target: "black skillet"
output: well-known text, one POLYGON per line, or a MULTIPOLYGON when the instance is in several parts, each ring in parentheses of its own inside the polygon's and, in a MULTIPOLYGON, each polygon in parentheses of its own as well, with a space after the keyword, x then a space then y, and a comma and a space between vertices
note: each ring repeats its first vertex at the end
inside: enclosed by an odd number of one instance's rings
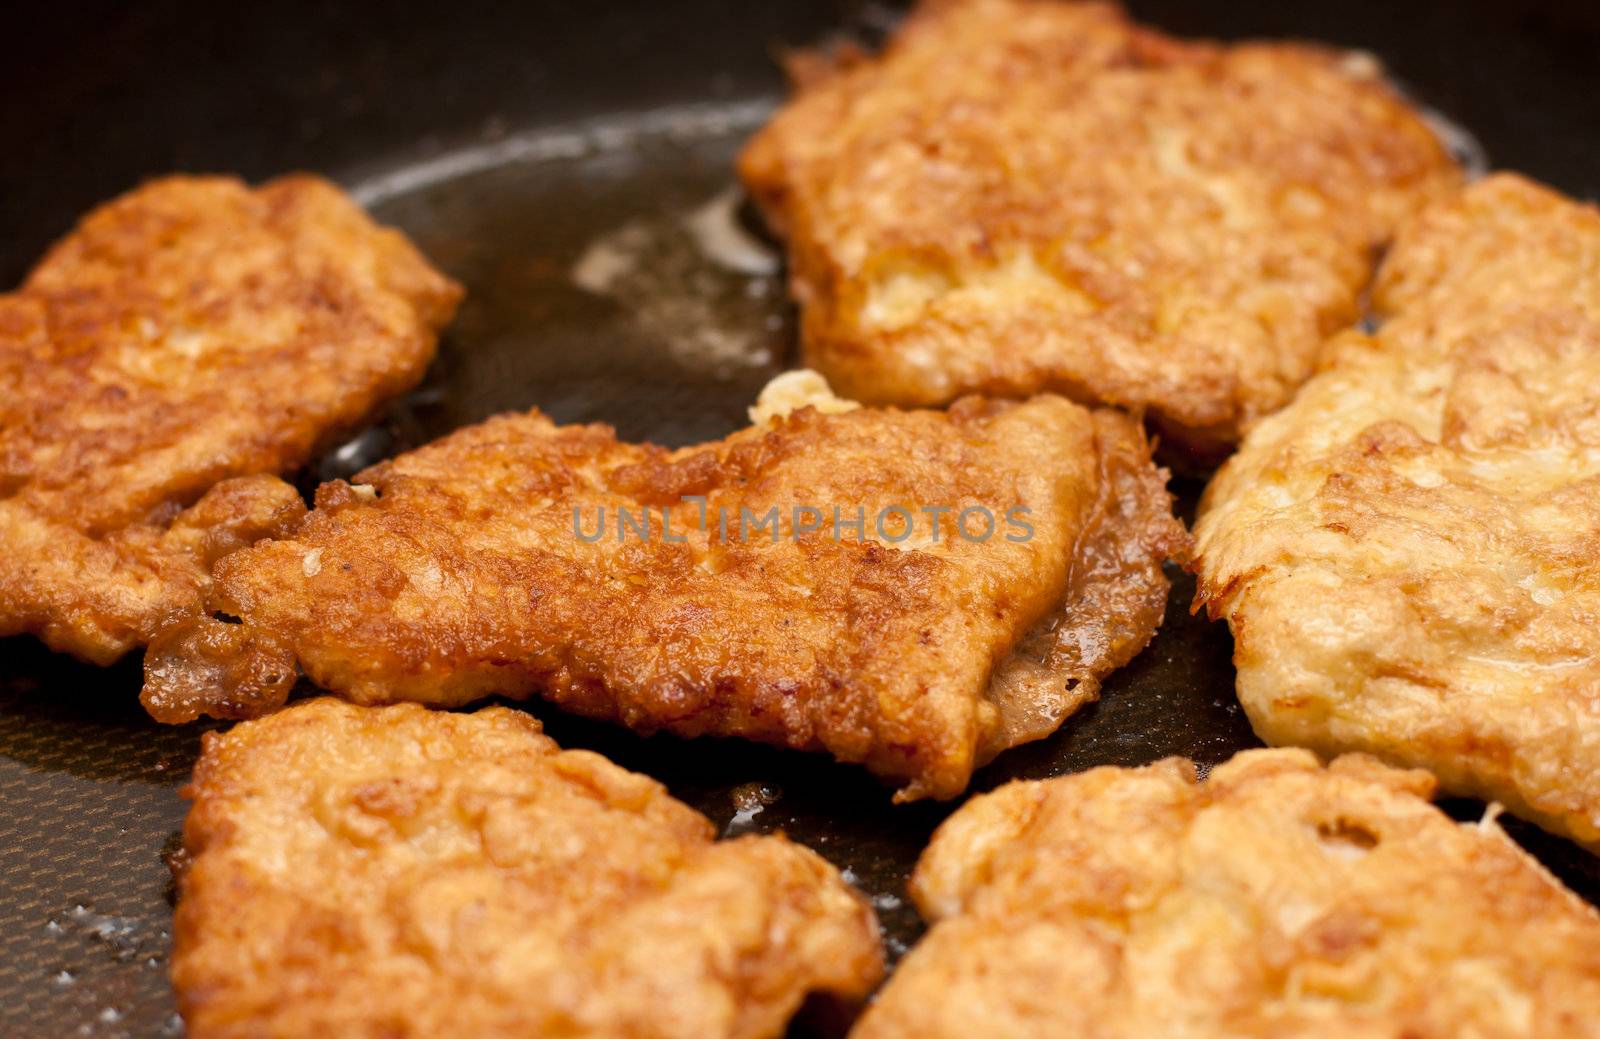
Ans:
MULTIPOLYGON (((730 432, 760 384, 793 360, 794 320, 760 254, 722 243, 709 259, 681 218, 729 196, 731 155, 783 90, 772 52, 842 29, 873 42, 893 20, 893 8, 855 3, 403 4, 278 3, 254 7, 182 2, 37 6, 7 18, 0 91, 0 284, 12 285, 79 213, 148 176, 172 170, 233 171, 255 180, 289 169, 318 170, 337 177, 468 286, 469 296, 426 385, 370 431, 302 476, 304 487, 501 410, 538 405, 563 421, 607 420, 627 436, 680 444, 730 432)), ((104 671, 54 657, 24 638, 0 646, 0 1037, 181 1035, 165 976, 171 894, 161 852, 172 846, 185 809, 176 792, 192 764, 200 727, 161 728, 137 708, 138 660, 104 671)), ((1600 9, 1582 0, 1321 3, 1148 1, 1132 4, 1139 17, 1182 34, 1302 36, 1375 51, 1418 97, 1472 131, 1495 164, 1517 168, 1582 197, 1600 195, 1600 9)), ((948 805, 889 806, 887 790, 852 768, 742 744, 648 739, 572 720, 534 703, 554 736, 653 775, 731 831, 783 829, 833 860, 876 901, 895 957, 920 933, 902 890, 909 867, 948 805)), ((1192 583, 1180 578, 1158 640, 1053 738, 1009 753, 979 775, 975 787, 1178 753, 1210 765, 1255 742, 1234 701, 1227 630, 1188 616, 1192 583)), ((1587 898, 1600 898, 1600 866, 1583 852, 1514 822, 1511 830, 1587 898)), ((1178 485, 1190 510, 1199 484, 1178 485)), ((1450 805, 1465 818, 1482 806, 1450 805)))

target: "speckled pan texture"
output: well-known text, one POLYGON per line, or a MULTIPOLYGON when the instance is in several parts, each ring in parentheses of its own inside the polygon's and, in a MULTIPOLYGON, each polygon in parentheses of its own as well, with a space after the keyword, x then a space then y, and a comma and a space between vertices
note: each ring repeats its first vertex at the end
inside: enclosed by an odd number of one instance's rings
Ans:
MULTIPOLYGON (((367 430, 299 475, 302 490, 501 411, 539 407, 559 422, 610 421, 622 438, 678 445, 722 437, 740 426, 758 389, 792 361, 796 330, 773 246, 750 237, 734 188, 733 157, 784 94, 774 50, 813 43, 842 27, 875 45, 896 12, 855 3, 528 5, 316 5, 293 0, 256 11, 185 2, 41 13, 17 30, 0 74, 6 97, 31 99, 0 111, 7 152, 0 162, 0 288, 11 288, 80 214, 159 172, 228 171, 256 183, 292 169, 317 170, 347 187, 381 222, 399 227, 468 294, 423 385, 367 430)), ((161 727, 138 707, 138 654, 107 670, 76 663, 22 637, 0 644, 0 1037, 181 1035, 167 978, 172 892, 162 853, 172 849, 187 806, 179 797, 205 726, 161 727)), ((1592 133, 1600 18, 1578 0, 1422 0, 1403 9, 1373 0, 1328 4, 1134 2, 1133 16, 1179 35, 1304 37, 1374 51, 1416 98, 1471 128, 1497 166, 1516 168, 1579 198, 1600 195, 1600 145, 1592 133)), ((904 884, 931 831, 959 802, 890 805, 891 788, 827 759, 728 741, 641 738, 529 704, 561 746, 592 750, 657 779, 728 834, 782 830, 832 861, 875 902, 893 962, 922 932, 904 884)), ((1166 621, 1154 642, 1051 738, 1009 751, 974 777, 973 791, 1110 764, 1141 765, 1178 753, 1209 767, 1256 743, 1235 699, 1228 629, 1189 615, 1194 582, 1176 574, 1166 621)), ((1510 831, 1581 895, 1600 899, 1598 861, 1576 846, 1512 821, 1510 831)), ((1179 480, 1173 487, 1190 519, 1201 483, 1179 480)), ((1446 803, 1459 818, 1476 818, 1483 806, 1446 803)))

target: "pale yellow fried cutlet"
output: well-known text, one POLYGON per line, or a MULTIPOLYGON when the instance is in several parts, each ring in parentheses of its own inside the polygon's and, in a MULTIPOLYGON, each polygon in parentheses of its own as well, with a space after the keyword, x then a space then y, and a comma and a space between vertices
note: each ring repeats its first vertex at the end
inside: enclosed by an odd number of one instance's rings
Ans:
POLYGON ((1239 696, 1258 733, 1269 743, 1307 746, 1327 755, 1355 749, 1436 772, 1447 790, 1501 801, 1517 813, 1594 846, 1600 839, 1600 213, 1514 175, 1496 175, 1422 214, 1402 235, 1380 274, 1374 301, 1384 320, 1374 335, 1349 334, 1331 343, 1326 370, 1307 384, 1290 407, 1257 427, 1207 491, 1198 527, 1200 602, 1234 629, 1239 696))
POLYGON ((916 7, 879 57, 806 55, 794 63, 798 93, 749 144, 739 162, 742 180, 789 247, 791 287, 802 308, 804 357, 845 395, 871 403, 938 405, 970 392, 1013 397, 1048 391, 1146 413, 1168 444, 1202 463, 1226 454, 1246 424, 1281 407, 1312 370, 1316 348, 1328 334, 1355 321, 1374 255, 1401 218, 1458 182, 1456 164, 1422 119, 1385 84, 1371 57, 1300 44, 1191 42, 1135 25, 1114 5, 1044 0, 945 0, 916 7))
POLYGON ((868 993, 883 972, 879 933, 872 909, 820 857, 778 835, 715 841, 712 824, 650 780, 585 751, 562 751, 529 716, 502 707, 457 715, 408 705, 368 709, 324 698, 207 737, 190 787, 170 971, 191 1039, 328 1036, 343 1039, 527 1039, 755 1039, 779 1035, 808 992, 854 1002, 868 993))
POLYGON ((416 385, 434 353, 436 332, 450 317, 461 293, 397 232, 378 227, 333 185, 314 177, 294 175, 253 190, 228 177, 173 177, 154 181, 99 208, 53 248, 16 292, 0 296, 0 635, 32 633, 55 649, 104 665, 144 642, 172 616, 199 607, 214 559, 263 535, 288 531, 305 509, 294 490, 267 475, 293 470, 330 439, 365 420, 381 402, 416 385))
POLYGON ((900 797, 955 797, 977 766, 1008 746, 1047 735, 1147 643, 1162 618, 1168 583, 1161 564, 1188 547, 1141 429, 1124 416, 1045 395, 1024 403, 964 399, 946 412, 859 408, 812 390, 798 372, 774 385, 756 410, 762 422, 721 441, 675 450, 619 442, 609 426, 557 426, 537 412, 495 418, 318 491, 316 508, 293 535, 261 542, 219 562, 209 608, 227 616, 198 615, 158 636, 146 656, 145 705, 161 720, 258 714, 282 704, 297 674, 362 704, 403 700, 453 706, 491 695, 541 695, 568 710, 647 731, 742 737, 856 761, 902 786, 900 797))
POLYGON ((1107 767, 1053 780, 1012 784, 968 803, 940 828, 916 868, 910 890, 933 928, 902 964, 853 1033, 851 1039, 1090 1038, 1098 1039, 1576 1039, 1600 1035, 1600 915, 1545 872, 1492 822, 1457 824, 1426 801, 1435 783, 1425 772, 1394 770, 1362 755, 1345 756, 1324 770, 1307 750, 1245 751, 1198 782, 1193 764, 1175 758, 1137 769, 1107 767))

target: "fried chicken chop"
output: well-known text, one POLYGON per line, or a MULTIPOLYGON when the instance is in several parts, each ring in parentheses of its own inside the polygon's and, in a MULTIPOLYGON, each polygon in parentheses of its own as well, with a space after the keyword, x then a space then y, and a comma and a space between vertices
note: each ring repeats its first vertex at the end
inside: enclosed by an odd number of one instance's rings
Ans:
POLYGON ((1174 758, 1140 769, 1105 768, 1042 782, 1015 783, 969 802, 940 828, 917 866, 910 890, 934 927, 905 960, 851 1036, 855 1039, 1002 1037, 1431 1039, 1600 1036, 1600 915, 1548 875, 1490 821, 1459 825, 1426 802, 1434 781, 1424 772, 1395 770, 1364 756, 1346 756, 1324 770, 1306 750, 1259 750, 1243 752, 1198 783, 1192 763, 1174 758))
POLYGON ((1282 406, 1312 370, 1315 350, 1327 334, 1354 321, 1373 255, 1402 216, 1457 182, 1455 164, 1421 120, 1382 82, 1370 58, 1299 45, 1258 43, 1230 46, 1176 40, 1134 24, 1114 5, 1011 0, 948 0, 920 5, 878 59, 807 57, 794 64, 800 94, 746 147, 739 173, 774 228, 789 240, 792 289, 802 306, 804 358, 847 396, 865 401, 928 406, 971 392, 1020 397, 1044 390, 1145 411, 1170 442, 1203 459, 1225 453, 1243 425, 1282 406))
POLYGON ((282 704, 299 665, 315 683, 363 704, 400 700, 455 706, 490 695, 542 695, 566 709, 647 731, 740 736, 798 749, 823 750, 904 784, 901 798, 956 796, 977 766, 1005 747, 1047 735, 1149 640, 1162 616, 1167 587, 1161 561, 1188 546, 1141 431, 1128 418, 1045 395, 1023 404, 962 399, 947 412, 852 409, 831 398, 783 415, 786 379, 759 406, 767 421, 721 441, 675 451, 618 442, 609 426, 556 426, 537 412, 495 418, 318 491, 316 510, 292 537, 262 542, 221 561, 210 606, 240 623, 199 616, 160 635, 146 656, 145 705, 161 720, 258 714, 282 704))
POLYGON ((18 291, 0 297, 0 635, 33 633, 58 650, 105 665, 146 640, 172 616, 199 607, 214 558, 262 536, 289 530, 305 509, 292 489, 266 476, 295 468, 331 437, 362 422, 378 404, 419 381, 461 293, 397 232, 378 228, 334 186, 314 177, 283 177, 254 191, 229 178, 176 177, 155 181, 94 211, 48 254, 18 291))
POLYGON ((500 707, 469 715, 432 712, 412 704, 366 709, 323 698, 206 738, 191 788, 171 972, 190 1037, 581 1037, 620 1039, 778 1036, 806 993, 827 993, 853 1001, 870 991, 883 971, 873 910, 820 857, 778 836, 714 841, 712 824, 649 780, 585 751, 561 751, 529 716, 500 707))
POLYGON ((1401 237, 1381 273, 1374 300, 1385 317, 1375 336, 1350 334, 1330 344, 1330 362, 1287 409, 1260 424, 1208 490, 1198 528, 1200 601, 1234 628, 1239 696, 1258 733, 1270 743, 1305 745, 1326 755, 1357 749, 1436 772, 1448 790, 1505 802, 1512 810, 1591 845, 1600 842, 1600 450, 1600 213, 1515 176, 1498 175, 1425 212, 1401 237))

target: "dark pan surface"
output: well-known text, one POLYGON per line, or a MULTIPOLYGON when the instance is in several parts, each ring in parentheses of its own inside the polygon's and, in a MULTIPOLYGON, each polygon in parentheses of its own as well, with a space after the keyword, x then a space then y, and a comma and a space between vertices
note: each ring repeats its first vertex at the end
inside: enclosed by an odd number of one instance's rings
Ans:
MULTIPOLYGON (((302 476, 305 487, 499 411, 537 405, 564 421, 610 421, 625 436, 682 445, 736 429, 757 388, 792 361, 793 315, 763 254, 744 241, 707 250, 685 218, 731 230, 730 158, 780 90, 768 53, 775 42, 801 43, 843 24, 871 38, 892 14, 875 6, 704 3, 577 10, 545 4, 477 11, 470 5, 356 8, 289 3, 251 14, 195 4, 164 4, 30 27, 0 81, 12 103, 0 112, 0 132, 11 145, 0 162, 0 273, 10 285, 78 212, 147 175, 174 169, 234 170, 254 178, 301 166, 335 174, 469 287, 469 297, 425 386, 370 430, 302 476)), ((173 846, 185 809, 176 792, 190 770, 202 726, 158 727, 137 708, 138 662, 102 671, 53 656, 28 639, 0 641, 0 1036, 152 1036, 181 1034, 165 978, 171 892, 161 853, 173 846)), ((1292 10, 1264 3, 1186 4, 1134 3, 1138 15, 1183 33, 1308 35, 1376 50, 1421 98, 1473 129, 1493 158, 1584 196, 1600 192, 1600 141, 1592 112, 1599 20, 1580 5, 1349 4, 1292 10)), ((889 806, 888 790, 853 768, 743 744, 639 738, 529 704, 554 736, 655 776, 730 832, 783 830, 827 855, 876 901, 894 957, 921 931, 902 889, 917 854, 950 805, 889 806)), ((1158 640, 1052 739, 1013 751, 979 774, 975 789, 1104 764, 1137 764, 1180 753, 1210 765, 1255 742, 1234 700, 1227 630, 1188 615, 1193 583, 1180 576, 1158 640)), ((1510 829, 1585 897, 1600 900, 1600 865, 1583 851, 1513 822, 1510 829)), ((1176 485, 1189 511, 1201 484, 1176 485)), ((1449 804, 1464 819, 1481 805, 1449 804)))

